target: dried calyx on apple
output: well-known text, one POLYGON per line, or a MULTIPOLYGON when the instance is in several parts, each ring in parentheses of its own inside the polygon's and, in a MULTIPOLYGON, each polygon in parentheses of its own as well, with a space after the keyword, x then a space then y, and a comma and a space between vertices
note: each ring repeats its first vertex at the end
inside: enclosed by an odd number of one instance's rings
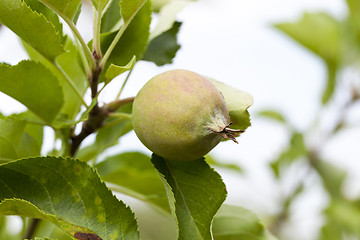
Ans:
POLYGON ((147 82, 135 98, 133 105, 132 117, 133 127, 137 136, 140 140, 149 150, 162 157, 172 160, 187 161, 199 159, 205 155, 211 150, 223 139, 230 139, 237 143, 235 138, 243 131, 230 128, 231 123, 228 109, 223 96, 213 83, 206 78, 196 73, 185 70, 172 70, 158 75, 147 82))

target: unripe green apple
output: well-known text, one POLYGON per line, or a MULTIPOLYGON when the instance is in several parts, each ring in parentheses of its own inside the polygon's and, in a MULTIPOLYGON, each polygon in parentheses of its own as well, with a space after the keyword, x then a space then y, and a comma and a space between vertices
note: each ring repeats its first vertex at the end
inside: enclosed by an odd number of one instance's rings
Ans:
POLYGON ((133 127, 137 136, 144 145, 153 152, 160 156, 171 160, 188 161, 198 159, 205 155, 219 143, 224 138, 230 138, 236 142, 235 137, 241 131, 230 129, 230 119, 228 110, 222 95, 216 87, 206 78, 196 73, 185 70, 173 70, 159 74, 146 83, 136 96, 133 105, 132 117, 133 127))

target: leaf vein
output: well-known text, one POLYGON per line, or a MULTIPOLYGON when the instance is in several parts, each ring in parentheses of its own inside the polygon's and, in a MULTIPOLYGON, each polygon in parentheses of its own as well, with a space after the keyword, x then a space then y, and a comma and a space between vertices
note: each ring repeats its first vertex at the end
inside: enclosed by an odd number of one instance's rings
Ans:
POLYGON ((17 194, 11 189, 9 185, 4 182, 4 181, 0 179, 0 182, 4 184, 5 186, 6 187, 12 192, 15 197, 17 197, 17 194))
MULTIPOLYGON (((89 215, 89 213, 86 207, 85 202, 82 197, 78 190, 77 189, 65 176, 61 174, 58 170, 50 168, 51 167, 46 167, 41 164, 34 162, 33 163, 33 164, 47 169, 51 170, 56 173, 62 178, 63 178, 66 183, 73 189, 75 190, 80 199, 84 209, 87 215, 88 217, 89 215)), ((89 218, 86 218, 87 224, 86 228, 87 227, 88 228, 90 224, 89 223, 89 218)))
MULTIPOLYGON (((175 177, 175 175, 172 171, 170 166, 169 165, 168 161, 165 161, 166 165, 171 176, 173 180, 178 193, 179 193, 181 198, 183 199, 186 210, 190 213, 191 219, 193 223, 197 226, 195 219, 193 217, 191 210, 189 208, 188 204, 186 204, 186 198, 183 193, 175 177)), ((197 234, 201 236, 201 234, 198 228, 196 226, 197 234)))
MULTIPOLYGON (((52 198, 51 198, 50 194, 45 186, 37 179, 31 175, 28 174, 28 173, 21 171, 17 169, 11 168, 7 168, 9 169, 16 172, 24 175, 30 177, 28 178, 32 179, 38 183, 44 190, 48 197, 50 201, 49 202, 51 207, 53 211, 51 214, 56 215, 56 212, 52 202, 52 198)), ((26 200, 25 198, 24 200, 26 200)))

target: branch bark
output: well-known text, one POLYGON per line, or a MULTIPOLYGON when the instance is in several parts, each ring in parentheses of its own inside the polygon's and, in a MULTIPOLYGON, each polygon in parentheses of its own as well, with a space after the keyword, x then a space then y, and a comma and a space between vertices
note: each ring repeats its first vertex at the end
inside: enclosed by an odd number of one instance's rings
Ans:
POLYGON ((40 222, 40 219, 34 218, 32 218, 30 223, 26 233, 25 232, 24 239, 32 239, 34 236, 34 232, 35 234, 36 229, 40 222))

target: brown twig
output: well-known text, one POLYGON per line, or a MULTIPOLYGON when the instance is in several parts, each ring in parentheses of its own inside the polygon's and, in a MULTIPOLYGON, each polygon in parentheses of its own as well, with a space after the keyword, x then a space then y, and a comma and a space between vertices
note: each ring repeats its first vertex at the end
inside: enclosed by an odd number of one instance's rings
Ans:
POLYGON ((40 222, 40 219, 34 218, 32 219, 31 220, 31 221, 26 233, 25 232, 24 239, 29 239, 33 238, 33 236, 40 222))
POLYGON ((108 116, 108 112, 107 112, 104 107, 100 108, 97 103, 96 104, 93 108, 89 113, 88 120, 84 122, 82 128, 81 132, 77 135, 71 137, 71 143, 70 156, 74 156, 76 152, 83 140, 102 126, 105 120, 108 116))
MULTIPOLYGON (((109 113, 115 112, 122 106, 133 101, 135 98, 127 98, 125 99, 117 100, 101 107, 96 103, 89 113, 88 118, 83 124, 81 131, 78 135, 71 136, 70 156, 75 156, 77 150, 84 139, 102 127, 105 121, 109 115, 109 113)), ((102 70, 98 65, 97 68, 93 71, 92 75, 89 80, 90 87, 91 91, 91 95, 93 99, 97 97, 98 91, 99 76, 102 70)), ((94 53, 94 57, 97 59, 96 53, 94 53)))
MULTIPOLYGON (((107 117, 107 112, 104 108, 100 108, 97 101, 95 106, 91 109, 88 116, 88 120, 83 123, 82 130, 78 135, 70 136, 71 141, 70 154, 73 157, 84 139, 94 132, 103 125, 103 123, 107 117)), ((91 91, 91 95, 92 99, 96 98, 98 93, 98 89, 99 77, 102 70, 99 65, 99 60, 101 57, 94 50, 93 56, 96 61, 96 66, 93 70, 91 75, 89 78, 89 83, 91 91)))

